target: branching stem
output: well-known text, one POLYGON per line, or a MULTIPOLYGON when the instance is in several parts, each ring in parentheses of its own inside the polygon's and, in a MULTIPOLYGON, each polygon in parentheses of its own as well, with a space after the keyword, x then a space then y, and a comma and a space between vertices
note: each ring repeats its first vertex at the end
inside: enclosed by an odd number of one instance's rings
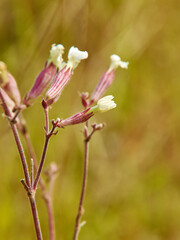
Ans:
MULTIPOLYGON (((42 193, 46 205, 48 216, 49 230, 50 240, 54 240, 55 238, 55 228, 53 212, 52 195, 49 196, 45 186, 45 184, 42 178, 40 176, 39 183, 42 193)), ((31 157, 33 160, 35 170, 36 174, 38 169, 38 164, 36 155, 33 147, 31 141, 27 128, 24 121, 22 121, 23 129, 22 133, 24 138, 27 145, 27 147, 31 157)))

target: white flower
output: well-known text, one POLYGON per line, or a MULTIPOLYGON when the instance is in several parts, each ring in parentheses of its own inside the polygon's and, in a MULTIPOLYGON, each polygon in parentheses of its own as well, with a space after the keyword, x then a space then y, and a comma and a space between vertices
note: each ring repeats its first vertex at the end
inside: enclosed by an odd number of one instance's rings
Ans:
POLYGON ((111 99, 115 98, 111 95, 107 95, 109 96, 106 96, 102 98, 98 101, 96 106, 93 107, 89 110, 90 111, 88 112, 93 111, 93 113, 98 112, 105 112, 110 110, 116 107, 116 103, 111 99))
POLYGON ((57 68, 62 69, 63 61, 62 55, 64 52, 64 46, 61 44, 57 44, 59 45, 52 44, 51 51, 50 49, 50 54, 49 58, 48 63, 52 62, 57 68))
POLYGON ((120 66, 122 68, 127 69, 128 67, 129 62, 125 62, 121 60, 121 58, 117 55, 114 54, 113 56, 112 54, 110 58, 111 60, 110 70, 115 69, 120 66))
POLYGON ((72 46, 69 51, 68 56, 68 66, 73 67, 71 68, 76 68, 80 62, 81 60, 89 58, 88 57, 88 52, 86 51, 81 51, 77 48, 72 46))

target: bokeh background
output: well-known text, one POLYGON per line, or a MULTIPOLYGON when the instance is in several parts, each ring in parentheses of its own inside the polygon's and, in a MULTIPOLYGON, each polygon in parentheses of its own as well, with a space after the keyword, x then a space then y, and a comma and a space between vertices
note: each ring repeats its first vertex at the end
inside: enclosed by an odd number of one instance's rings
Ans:
MULTIPOLYGON (((90 149, 89 174, 85 203, 85 213, 83 218, 88 223, 82 228, 79 239, 90 240, 180 240, 180 82, 179 78, 180 74, 180 0, 100 0, 96 1, 84 0, 0 0, 0 60, 6 62, 9 70, 17 80, 22 96, 31 88, 37 74, 41 71, 48 56, 51 43, 62 43, 66 49, 64 58, 67 59, 68 50, 72 45, 89 52, 89 58, 81 63, 75 71, 71 83, 67 86, 58 102, 53 107, 50 112, 51 118, 65 118, 82 109, 78 93, 84 91, 92 92, 104 71, 108 68, 110 55, 115 53, 120 55, 122 59, 130 62, 128 70, 117 69, 115 83, 108 89, 107 94, 113 94, 117 103, 117 108, 109 112, 95 116, 90 122, 106 122, 106 128, 95 135, 91 142, 90 149)), ((54 195, 54 208, 57 236, 57 240, 68 240, 72 239, 73 232, 81 188, 83 161, 83 137, 81 132, 83 125, 70 127, 60 131, 58 135, 52 138, 49 147, 44 170, 48 168, 51 162, 56 162, 59 167, 59 174, 55 184, 54 195)), ((34 228, 29 203, 23 188, 19 180, 23 177, 21 164, 12 134, 5 119, 0 117, 0 239, 29 240, 35 239, 34 228)), ((33 144, 38 157, 40 157, 44 140, 44 117, 39 97, 32 107, 24 111, 33 144)), ((45 205, 40 190, 38 190, 37 201, 44 239, 48 239, 47 215, 45 205)))

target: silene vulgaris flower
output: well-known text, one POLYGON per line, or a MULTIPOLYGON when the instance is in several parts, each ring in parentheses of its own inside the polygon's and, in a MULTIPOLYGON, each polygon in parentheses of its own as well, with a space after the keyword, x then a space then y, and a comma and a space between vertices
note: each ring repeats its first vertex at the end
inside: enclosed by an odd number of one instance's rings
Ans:
POLYGON ((60 44, 57 45, 53 44, 51 48, 49 58, 45 65, 45 68, 41 71, 37 77, 33 86, 29 93, 25 96, 23 103, 28 106, 30 103, 29 101, 36 98, 41 95, 48 86, 53 80, 55 76, 57 71, 62 69, 64 63, 63 62, 62 56, 64 52, 64 46, 60 44))
POLYGON ((94 91, 91 96, 89 105, 92 105, 93 103, 98 101, 103 95, 107 89, 112 83, 114 79, 115 75, 115 70, 119 67, 126 69, 128 68, 128 64, 130 63, 122 61, 120 57, 119 56, 114 54, 113 56, 112 54, 110 58, 111 62, 109 69, 105 71, 105 72, 101 78, 94 91))
POLYGON ((58 72, 57 73, 52 84, 48 90, 46 94, 46 96, 45 100, 47 103, 47 105, 51 105, 52 103, 56 102, 61 94, 61 93, 64 88, 68 83, 70 80, 74 70, 77 67, 81 60, 85 59, 88 57, 88 53, 85 51, 81 51, 77 48, 73 47, 71 47, 68 54, 68 60, 67 64, 65 64, 63 68, 58 72))
POLYGON ((63 127, 71 125, 73 125, 85 122, 90 118, 96 113, 101 112, 105 112, 110 110, 116 107, 116 103, 111 99, 115 98, 111 95, 108 95, 108 96, 101 98, 97 103, 97 105, 93 106, 93 107, 85 109, 84 111, 79 112, 76 114, 64 120, 60 119, 59 118, 57 126, 59 127, 63 127))

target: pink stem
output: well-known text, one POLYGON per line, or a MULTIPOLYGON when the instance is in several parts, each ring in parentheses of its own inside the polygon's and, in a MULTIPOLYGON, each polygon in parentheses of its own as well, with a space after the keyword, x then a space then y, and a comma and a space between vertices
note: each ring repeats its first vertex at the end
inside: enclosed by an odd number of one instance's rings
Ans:
POLYGON ((47 196, 45 199, 48 213, 49 221, 49 230, 50 240, 54 240, 55 238, 55 226, 53 212, 52 204, 52 200, 51 196, 47 196))
POLYGON ((36 177, 34 181, 33 188, 35 190, 40 179, 40 177, 44 163, 46 154, 47 152, 48 145, 50 137, 54 134, 54 129, 55 131, 56 126, 54 123, 53 126, 50 132, 48 131, 49 129, 49 120, 48 113, 48 109, 49 108, 45 109, 45 129, 46 131, 45 142, 42 155, 39 167, 37 171, 36 177))
POLYGON ((45 126, 46 134, 48 134, 49 130, 49 108, 48 106, 45 110, 44 108, 45 114, 45 126))
POLYGON ((77 239, 80 228, 80 220, 83 213, 83 205, 85 194, 86 187, 87 183, 88 169, 88 161, 89 145, 88 130, 87 125, 88 127, 88 122, 86 122, 85 131, 84 129, 85 141, 85 145, 84 162, 84 167, 83 178, 81 194, 80 199, 78 210, 77 216, 76 218, 76 222, 74 231, 73 240, 75 240, 77 239))
POLYGON ((40 163, 36 176, 35 181, 34 179, 33 189, 35 190, 40 179, 40 177, 44 163, 45 158, 47 150, 50 137, 50 135, 46 135, 44 147, 40 163))
POLYGON ((37 240, 42 240, 42 236, 41 229, 39 221, 38 214, 36 206, 35 199, 33 196, 29 196, 29 198, 30 202, 33 215, 33 216, 35 227, 36 232, 37 240))
POLYGON ((11 112, 10 111, 6 103, 2 93, 0 89, 0 96, 3 106, 3 108, 7 117, 9 118, 9 121, 11 128, 13 132, 16 143, 19 153, 21 161, 23 168, 25 178, 26 182, 26 184, 27 184, 29 188, 31 185, 29 174, 28 168, 24 152, 20 139, 18 133, 16 126, 12 121, 10 121, 12 118, 11 112))
MULTIPOLYGON (((28 189, 29 187, 31 192, 32 189, 31 188, 31 183, 29 175, 28 168, 24 152, 20 139, 18 133, 16 126, 10 119, 12 118, 11 113, 8 107, 2 94, 1 89, 0 92, 0 97, 3 105, 3 109, 4 109, 6 115, 9 119, 10 125, 12 129, 16 143, 20 156, 20 157, 22 164, 25 178, 28 189)), ((37 209, 36 206, 34 196, 33 198, 32 194, 28 194, 29 199, 31 206, 33 217, 35 228, 36 232, 37 240, 42 240, 41 228, 40 226, 37 209)))
MULTIPOLYGON (((55 238, 55 228, 53 212, 52 199, 52 195, 51 193, 49 197, 47 197, 47 193, 48 194, 43 181, 42 176, 39 180, 39 184, 42 191, 42 192, 45 202, 47 208, 48 218, 49 226, 50 240, 54 240, 55 238)), ((26 142, 28 150, 32 159, 34 160, 34 165, 36 173, 38 168, 37 165, 37 158, 32 145, 31 142, 30 137, 27 130, 26 126, 24 126, 24 131, 22 133, 26 142)))

